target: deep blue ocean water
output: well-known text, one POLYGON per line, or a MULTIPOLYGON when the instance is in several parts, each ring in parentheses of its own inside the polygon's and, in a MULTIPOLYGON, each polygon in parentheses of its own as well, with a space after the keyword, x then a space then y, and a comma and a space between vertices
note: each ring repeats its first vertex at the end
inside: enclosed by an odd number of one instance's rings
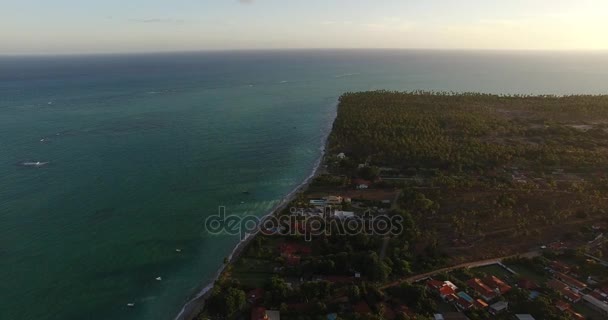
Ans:
POLYGON ((608 93, 608 53, 588 53, 328 50, 324 51, 275 51, 51 57, 0 57, 0 319, 173 319, 191 296, 207 284, 239 239, 226 236, 211 236, 203 233, 203 218, 217 211, 218 206, 226 206, 228 213, 263 215, 310 175, 334 116, 337 99, 343 92, 379 89, 404 90, 476 91, 496 93, 555 94, 608 93), (43 167, 24 167, 16 165, 25 161, 50 162, 43 167), (126 308, 128 302, 136 302, 136 308, 126 308))

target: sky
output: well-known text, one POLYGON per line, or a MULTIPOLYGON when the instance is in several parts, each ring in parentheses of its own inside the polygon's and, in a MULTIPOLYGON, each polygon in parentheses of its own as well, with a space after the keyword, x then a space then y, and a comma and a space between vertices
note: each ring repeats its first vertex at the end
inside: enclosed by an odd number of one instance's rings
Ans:
POLYGON ((608 50, 608 0, 602 0, 0 0, 0 54, 112 53, 250 49, 347 48, 487 49, 492 50, 608 50))

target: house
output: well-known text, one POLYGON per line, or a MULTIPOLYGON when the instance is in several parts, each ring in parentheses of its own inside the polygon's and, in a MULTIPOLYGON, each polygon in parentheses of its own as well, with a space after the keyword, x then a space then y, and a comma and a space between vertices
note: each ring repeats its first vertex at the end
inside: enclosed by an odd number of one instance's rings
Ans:
POLYGON ((359 189, 368 189, 372 184, 372 182, 367 180, 359 179, 355 179, 352 181, 356 188, 359 189))
POLYGON ((264 290, 260 288, 256 288, 248 292, 247 297, 247 301, 252 304, 256 304, 262 301, 264 297, 264 290))
POLYGON ((608 316, 608 304, 596 298, 591 295, 587 295, 583 296, 583 298, 588 305, 600 313, 606 316, 608 316))
POLYGON ((565 284, 557 280, 553 279, 552 279, 547 282, 547 286, 555 291, 560 294, 563 298, 572 303, 576 303, 580 301, 582 298, 579 294, 573 291, 565 284))
POLYGON ((570 276, 560 272, 554 272, 554 277, 577 291, 581 291, 587 288, 586 284, 570 276))
POLYGON ((535 319, 532 315, 528 314, 516 314, 515 317, 516 320, 535 320, 535 319))
POLYGON ((456 290, 458 289, 452 282, 448 281, 429 280, 426 284, 430 291, 439 296, 445 301, 449 302, 454 300, 458 297, 455 297, 456 290))
POLYGON ((475 307, 475 308, 480 309, 485 309, 489 306, 486 302, 481 299, 478 299, 473 302, 475 307))
POLYGON ((354 212, 340 211, 335 211, 334 213, 334 217, 338 219, 343 220, 353 218, 355 217, 355 213, 354 212))
POLYGON ((328 196, 324 198, 326 204, 331 205, 337 205, 341 204, 343 200, 342 197, 338 196, 328 196))
POLYGON ((493 300, 497 296, 496 292, 489 287, 485 284, 479 279, 475 278, 468 281, 467 280, 467 285, 477 292, 477 294, 483 298, 484 300, 489 301, 493 300))
POLYGON ((490 305, 489 310, 490 313, 494 315, 496 315, 505 311, 508 309, 508 302, 502 301, 490 305))
POLYGON ((570 266, 558 261, 552 261, 549 266, 549 268, 555 272, 560 272, 565 274, 569 273, 571 269, 570 266))
POLYGON ((264 307, 256 307, 252 309, 250 319, 253 320, 269 320, 268 316, 264 307))
POLYGON ((532 280, 525 278, 524 278, 519 281, 518 280, 517 286, 522 289, 531 290, 535 290, 539 288, 540 287, 537 283, 532 280))
POLYGON ((581 314, 576 312, 572 309, 567 309, 566 312, 572 319, 577 320, 585 320, 585 317, 581 314))
POLYGON ((267 310, 266 313, 268 318, 266 319, 271 320, 280 320, 280 311, 274 310, 267 310))
POLYGON ((508 285, 500 279, 494 276, 490 276, 483 279, 483 283, 485 284, 492 289, 499 295, 505 294, 506 293, 512 289, 512 287, 508 285))
POLYGON ((445 301, 451 301, 455 298, 453 298, 456 292, 455 291, 452 287, 446 285, 439 289, 439 296, 445 301))
POLYGON ((325 206, 326 203, 325 200, 315 199, 313 199, 309 201, 310 204, 316 206, 325 206))
POLYGON ((555 305, 557 309, 558 309, 563 312, 571 308, 571 305, 565 301, 561 300, 558 300, 555 305))

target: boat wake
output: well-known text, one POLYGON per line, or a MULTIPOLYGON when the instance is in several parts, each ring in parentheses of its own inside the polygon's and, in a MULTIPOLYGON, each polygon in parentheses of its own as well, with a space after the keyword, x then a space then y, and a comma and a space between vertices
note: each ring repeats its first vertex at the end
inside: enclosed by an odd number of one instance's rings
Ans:
POLYGON ((342 78, 356 76, 361 74, 359 73, 347 73, 349 74, 336 75, 335 78, 342 78))
POLYGON ((50 162, 32 161, 25 161, 17 164, 18 166, 27 167, 40 167, 47 166, 50 162))

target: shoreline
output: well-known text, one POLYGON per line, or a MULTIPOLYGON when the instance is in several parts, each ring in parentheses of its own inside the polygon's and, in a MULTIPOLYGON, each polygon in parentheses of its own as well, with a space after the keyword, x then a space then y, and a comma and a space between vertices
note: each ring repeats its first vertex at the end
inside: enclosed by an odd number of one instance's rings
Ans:
MULTIPOLYGON (((234 262, 241 256, 248 245, 255 237, 257 233, 250 234, 244 239, 238 242, 227 258, 229 263, 223 263, 207 285, 197 293, 195 297, 189 300, 182 308, 174 320, 191 320, 203 310, 206 300, 209 296, 216 282, 229 264, 234 262)), ((259 218, 264 219, 277 213, 285 209, 297 194, 307 189, 310 184, 318 175, 325 159, 330 136, 334 122, 337 116, 337 109, 339 101, 334 104, 334 109, 324 135, 321 140, 322 144, 320 148, 320 154, 315 162, 310 175, 294 189, 285 196, 266 214, 259 218)))

